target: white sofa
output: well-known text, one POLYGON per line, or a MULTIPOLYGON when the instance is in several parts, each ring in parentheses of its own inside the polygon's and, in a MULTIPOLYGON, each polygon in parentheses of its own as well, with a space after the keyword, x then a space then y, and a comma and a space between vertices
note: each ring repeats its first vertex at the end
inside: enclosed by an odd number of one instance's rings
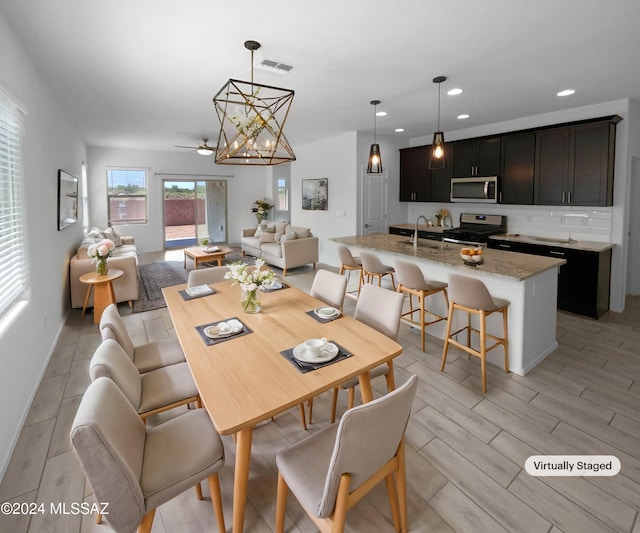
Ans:
MULTIPOLYGON (((116 302, 128 302, 131 307, 133 300, 138 300, 138 256, 133 237, 120 236, 110 228, 103 230, 92 228, 88 235, 83 239, 75 255, 71 258, 69 271, 70 281, 71 302, 73 308, 82 308, 88 285, 79 282, 80 275, 96 270, 96 264, 88 255, 87 250, 90 245, 105 238, 112 240, 117 246, 107 261, 109 268, 122 270, 124 275, 113 281, 113 286, 116 302)), ((87 306, 93 307, 93 290, 87 306)))
POLYGON ((241 244, 243 256, 248 255, 262 258, 268 264, 282 268, 285 277, 288 269, 305 265, 312 264, 315 270, 318 259, 318 238, 313 236, 309 228, 294 226, 281 222, 264 222, 257 228, 242 229, 241 244))

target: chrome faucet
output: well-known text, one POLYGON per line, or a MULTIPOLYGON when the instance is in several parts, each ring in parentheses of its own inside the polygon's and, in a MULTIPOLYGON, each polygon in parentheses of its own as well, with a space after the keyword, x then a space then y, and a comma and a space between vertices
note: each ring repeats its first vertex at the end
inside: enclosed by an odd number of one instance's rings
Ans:
POLYGON ((428 226, 428 222, 424 215, 420 215, 417 219, 415 225, 414 239, 413 244, 414 248, 418 248, 418 224, 421 218, 422 219, 423 219, 426 225, 428 226))

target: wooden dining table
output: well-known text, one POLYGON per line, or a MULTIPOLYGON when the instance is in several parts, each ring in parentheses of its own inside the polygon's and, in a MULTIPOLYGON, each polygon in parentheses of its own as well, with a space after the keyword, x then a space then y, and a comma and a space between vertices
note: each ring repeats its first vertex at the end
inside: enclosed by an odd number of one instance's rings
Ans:
POLYGON ((178 337, 204 405, 220 435, 236 435, 236 451, 233 504, 233 532, 243 531, 253 432, 255 426, 357 376, 359 380, 363 402, 373 400, 369 371, 376 366, 387 363, 393 372, 393 359, 403 351, 401 345, 361 322, 344 315, 331 321, 321 322, 308 313, 324 303, 291 285, 269 292, 259 292, 262 308, 258 314, 243 313, 240 301, 242 289, 230 280, 210 285, 215 294, 185 300, 186 284, 164 288, 163 293, 178 337), (338 345, 352 356, 303 374, 301 367, 280 354, 308 339, 323 337, 338 345), (197 327, 237 317, 245 327, 245 332, 210 346, 197 327))

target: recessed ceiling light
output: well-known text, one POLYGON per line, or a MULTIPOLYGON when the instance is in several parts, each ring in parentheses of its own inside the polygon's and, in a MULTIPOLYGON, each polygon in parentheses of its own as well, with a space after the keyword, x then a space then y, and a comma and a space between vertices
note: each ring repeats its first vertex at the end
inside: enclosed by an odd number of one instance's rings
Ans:
POLYGON ((470 117, 470 115, 468 114, 461 114, 457 116, 457 119, 466 119, 470 117))
POLYGON ((394 131, 398 133, 404 132, 406 130, 403 128, 396 128, 394 131))
POLYGON ((459 95, 459 94, 463 93, 463 89, 459 88, 453 88, 448 91, 447 94, 451 96, 459 95))
POLYGON ((565 89, 567 90, 563 90, 557 93, 557 96, 561 96, 559 97, 573 95, 575 92, 575 90, 571 89, 565 89))
POLYGON ((383 111, 377 111, 376 114, 376 116, 380 117, 387 116, 387 112, 383 111))

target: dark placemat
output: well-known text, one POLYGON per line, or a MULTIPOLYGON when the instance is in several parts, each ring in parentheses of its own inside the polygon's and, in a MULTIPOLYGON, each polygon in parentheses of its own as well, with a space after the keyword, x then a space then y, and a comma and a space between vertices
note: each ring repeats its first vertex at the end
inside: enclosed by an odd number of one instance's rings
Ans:
POLYGON ((334 359, 321 363, 309 363, 296 359, 293 354, 294 348, 291 348, 280 352, 280 354, 302 373, 306 373, 338 362, 352 356, 352 354, 343 349, 339 344, 333 341, 328 341, 328 343, 334 343, 338 348, 338 353, 334 359))
POLYGON ((231 317, 226 319, 217 321, 199 326, 195 327, 204 342, 207 346, 211 346, 246 335, 247 334, 252 333, 252 330, 245 325, 242 321, 240 321, 243 325, 243 330, 239 333, 216 339, 213 339, 209 337, 204 333, 204 329, 210 326, 219 324, 221 322, 226 322, 233 319, 240 320, 236 317, 231 317))
POLYGON ((262 286, 260 288, 261 291, 267 293, 274 292, 288 288, 289 288, 289 285, 284 283, 285 282, 281 282, 282 286, 283 287, 277 288, 268 289, 262 286))
POLYGON ((306 314, 310 316, 320 323, 326 323, 340 318, 344 315, 341 313, 333 317, 328 318, 324 318, 317 315, 314 310, 310 310, 312 311, 307 311, 306 314))
POLYGON ((180 290, 179 293, 183 299, 184 300, 186 301, 212 295, 212 294, 216 294, 217 291, 213 290, 215 289, 210 288, 212 292, 205 293, 200 295, 192 296, 185 290, 180 290))

